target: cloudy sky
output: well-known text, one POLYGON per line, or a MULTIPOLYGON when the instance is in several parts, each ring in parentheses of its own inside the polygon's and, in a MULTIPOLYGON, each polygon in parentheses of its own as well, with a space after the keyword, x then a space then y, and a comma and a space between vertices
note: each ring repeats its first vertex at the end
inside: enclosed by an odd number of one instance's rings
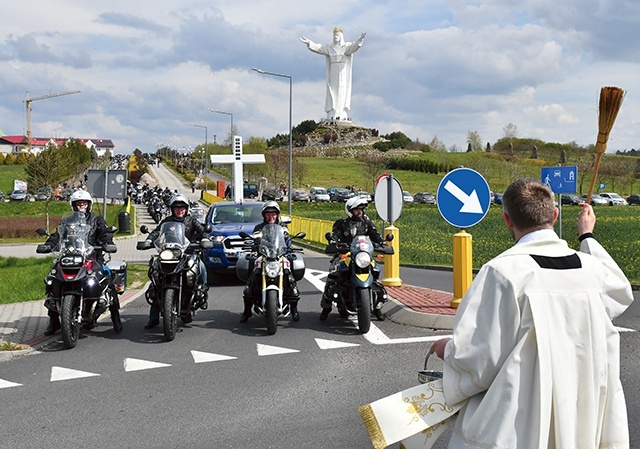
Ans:
POLYGON ((515 124, 519 136, 564 143, 593 144, 596 140, 599 88, 616 85, 628 92, 609 140, 609 152, 640 147, 640 3, 636 0, 383 0, 325 0, 318 2, 279 0, 172 0, 136 1, 30 0, 3 7, 0 31, 0 129, 7 135, 26 134, 25 99, 78 90, 82 93, 32 102, 31 129, 35 137, 92 137, 113 139, 117 152, 154 151, 158 144, 170 143, 181 149, 204 143, 205 129, 191 124, 206 126, 207 140, 221 142, 228 137, 231 116, 209 112, 209 108, 233 114, 234 125, 245 140, 252 136, 269 138, 288 129, 289 79, 257 74, 252 67, 293 77, 293 126, 304 120, 324 118, 324 57, 310 52, 299 39, 302 35, 318 43, 331 43, 333 26, 341 27, 348 42, 367 32, 363 47, 355 54, 351 115, 355 125, 378 129, 383 134, 400 131, 425 143, 436 137, 448 147, 465 151, 467 132, 476 130, 483 141, 493 143, 504 135, 505 125, 515 124))

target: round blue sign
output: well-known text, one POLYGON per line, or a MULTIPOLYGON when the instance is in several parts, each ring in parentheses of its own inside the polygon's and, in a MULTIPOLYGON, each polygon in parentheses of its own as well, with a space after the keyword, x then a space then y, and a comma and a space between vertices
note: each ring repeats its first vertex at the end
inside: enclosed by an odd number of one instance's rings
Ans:
POLYGON ((482 176, 474 170, 466 168, 458 168, 448 173, 441 181, 437 190, 436 201, 440 214, 449 224, 461 228, 468 228, 480 222, 485 216, 489 209, 491 202, 491 196, 488 184, 482 176))

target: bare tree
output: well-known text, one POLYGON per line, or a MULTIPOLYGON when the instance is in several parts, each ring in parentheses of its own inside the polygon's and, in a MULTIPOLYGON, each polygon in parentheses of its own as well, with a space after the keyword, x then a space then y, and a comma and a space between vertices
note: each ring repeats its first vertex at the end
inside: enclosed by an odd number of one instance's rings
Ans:
POLYGON ((364 167, 365 174, 367 175, 369 181, 371 182, 372 190, 375 188, 375 183, 377 178, 383 171, 386 167, 387 162, 389 158, 385 153, 371 151, 358 156, 358 160, 364 167))
MULTIPOLYGON (((66 179, 68 171, 67 163, 62 156, 61 152, 52 144, 48 144, 46 148, 41 152, 30 162, 25 166, 25 170, 28 183, 36 188, 44 188, 53 190, 66 179)), ((52 195, 47 195, 45 210, 46 220, 46 227, 49 231, 50 221, 49 206, 52 199, 52 195)))
POLYGON ((482 140, 478 132, 476 131, 468 131, 467 136, 468 149, 471 151, 481 151, 482 149, 482 140))
POLYGON ((509 139, 510 141, 514 138, 518 137, 518 132, 517 127, 514 123, 510 123, 504 127, 503 129, 504 135, 504 137, 509 139))

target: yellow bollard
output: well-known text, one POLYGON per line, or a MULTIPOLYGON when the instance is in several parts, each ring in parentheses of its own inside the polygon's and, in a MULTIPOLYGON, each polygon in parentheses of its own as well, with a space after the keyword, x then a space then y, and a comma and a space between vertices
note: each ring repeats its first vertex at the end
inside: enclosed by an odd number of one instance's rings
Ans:
POLYGON ((394 250, 394 255, 384 255, 384 279, 381 280, 381 283, 386 286, 402 286, 402 281, 399 276, 399 262, 400 258, 399 249, 400 245, 399 238, 399 229, 392 225, 384 229, 384 236, 390 233, 394 236, 393 240, 389 244, 394 250))
POLYGON ((457 309, 460 302, 472 282, 472 236, 463 229, 458 233, 453 236, 453 297, 449 307, 457 309))

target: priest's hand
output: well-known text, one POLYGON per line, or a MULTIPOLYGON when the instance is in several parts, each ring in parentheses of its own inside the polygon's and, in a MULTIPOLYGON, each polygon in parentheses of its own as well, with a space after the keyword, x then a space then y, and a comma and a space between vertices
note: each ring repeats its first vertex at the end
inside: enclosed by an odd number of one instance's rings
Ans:
POLYGON ((578 214, 577 221, 578 237, 586 233, 592 233, 594 229, 596 220, 595 214, 591 205, 584 203, 578 204, 583 208, 578 214))
POLYGON ((450 338, 443 338, 433 343, 429 351, 429 354, 435 352, 437 356, 441 359, 445 358, 444 357, 444 352, 446 344, 452 339, 450 338))

